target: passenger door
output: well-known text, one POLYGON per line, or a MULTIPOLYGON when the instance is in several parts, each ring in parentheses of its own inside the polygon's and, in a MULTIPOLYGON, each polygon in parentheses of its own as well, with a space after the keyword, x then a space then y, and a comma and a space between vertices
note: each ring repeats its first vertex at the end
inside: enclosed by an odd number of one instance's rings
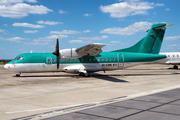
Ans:
POLYGON ((52 57, 47 57, 46 59, 46 63, 47 65, 51 65, 52 63, 52 57))
POLYGON ((119 69, 120 67, 124 67, 124 55, 122 53, 119 53, 117 54, 118 64, 119 69))

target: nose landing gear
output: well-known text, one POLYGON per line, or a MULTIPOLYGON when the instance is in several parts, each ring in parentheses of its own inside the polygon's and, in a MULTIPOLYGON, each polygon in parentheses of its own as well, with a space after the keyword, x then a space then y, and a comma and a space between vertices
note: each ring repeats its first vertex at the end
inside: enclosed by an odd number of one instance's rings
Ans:
POLYGON ((20 74, 22 73, 19 72, 14 73, 16 74, 16 77, 20 77, 20 74))

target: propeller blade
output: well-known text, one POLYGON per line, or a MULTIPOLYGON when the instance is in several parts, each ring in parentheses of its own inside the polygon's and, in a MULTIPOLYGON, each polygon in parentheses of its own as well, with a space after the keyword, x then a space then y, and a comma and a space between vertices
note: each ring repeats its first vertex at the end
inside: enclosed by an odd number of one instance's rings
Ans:
POLYGON ((59 57, 57 57, 57 70, 59 70, 59 57))
POLYGON ((59 41, 57 37, 56 42, 56 52, 59 57, 59 41))
POLYGON ((60 57, 59 52, 59 41, 57 37, 56 42, 55 52, 52 53, 55 55, 56 55, 57 61, 57 71, 59 68, 59 55, 60 57))

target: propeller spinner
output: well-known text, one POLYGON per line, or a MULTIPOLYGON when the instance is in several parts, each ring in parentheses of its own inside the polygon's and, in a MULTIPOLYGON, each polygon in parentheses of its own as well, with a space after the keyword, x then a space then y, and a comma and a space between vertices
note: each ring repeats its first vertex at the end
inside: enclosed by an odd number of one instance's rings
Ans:
POLYGON ((57 62, 57 71, 59 68, 59 56, 60 58, 59 51, 59 41, 57 37, 56 41, 56 45, 55 50, 53 53, 55 56, 56 54, 57 62))

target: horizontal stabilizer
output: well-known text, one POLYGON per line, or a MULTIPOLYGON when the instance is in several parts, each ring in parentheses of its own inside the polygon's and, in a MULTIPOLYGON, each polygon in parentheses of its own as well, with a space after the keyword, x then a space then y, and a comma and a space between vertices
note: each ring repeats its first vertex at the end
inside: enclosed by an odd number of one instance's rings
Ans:
POLYGON ((166 25, 158 27, 152 28, 155 29, 164 29, 168 27, 175 25, 173 24, 168 24, 170 25, 166 25))
MULTIPOLYGON (((166 25, 158 27, 152 28, 155 29, 164 29, 171 26, 176 25, 174 24, 168 24, 170 25, 166 25)), ((148 29, 146 32, 148 32, 150 30, 148 29)))

